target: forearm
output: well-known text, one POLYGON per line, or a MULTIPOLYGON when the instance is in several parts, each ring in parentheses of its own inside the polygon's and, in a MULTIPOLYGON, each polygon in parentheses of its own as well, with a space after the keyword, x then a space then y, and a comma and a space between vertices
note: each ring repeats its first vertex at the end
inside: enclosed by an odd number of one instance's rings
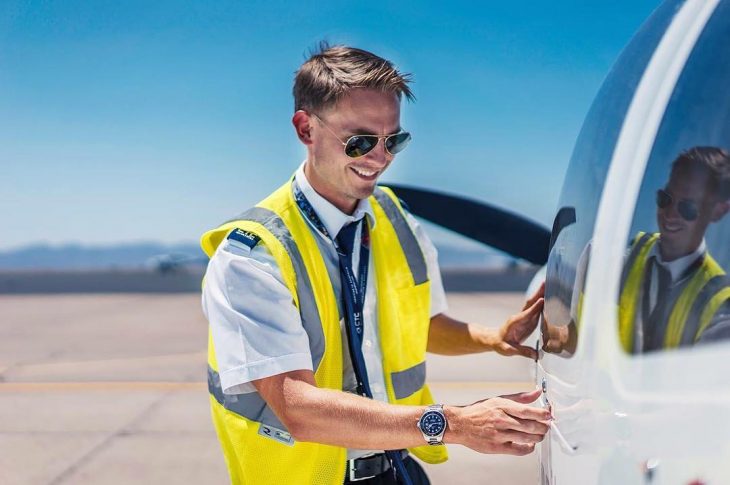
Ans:
POLYGON ((427 348, 428 352, 444 355, 460 355, 494 350, 497 341, 499 337, 499 330, 459 321, 444 314, 439 314, 431 318, 427 348))
MULTIPOLYGON (((293 436, 295 440, 320 443, 356 449, 399 449, 423 445, 424 440, 416 424, 426 406, 397 406, 336 390, 318 388, 313 383, 299 378, 282 375, 274 377, 275 381, 267 383, 267 386, 278 387, 275 399, 266 399, 271 407, 293 436)), ((272 395, 265 387, 259 391, 265 396, 272 395)))
MULTIPOLYGON (((258 391, 296 440, 321 443, 354 449, 401 449, 424 445, 423 437, 416 425, 426 406, 405 406, 393 405, 334 390, 317 388, 312 371, 293 371, 252 382, 258 391)), ((538 398, 540 389, 532 392, 480 401, 469 406, 443 406, 448 423, 443 439, 445 443, 461 444, 480 452, 520 454, 529 453, 542 438, 547 429, 548 412, 524 405, 538 398)))

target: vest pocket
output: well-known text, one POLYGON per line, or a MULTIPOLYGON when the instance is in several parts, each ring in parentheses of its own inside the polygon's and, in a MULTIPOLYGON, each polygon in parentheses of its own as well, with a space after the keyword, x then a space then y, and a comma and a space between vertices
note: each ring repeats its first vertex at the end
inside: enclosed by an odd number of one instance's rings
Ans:
POLYGON ((393 349, 398 356, 399 365, 394 370, 404 370, 422 362, 425 358, 430 322, 430 281, 420 285, 396 290, 397 297, 394 302, 396 306, 395 318, 398 328, 398 349, 393 349))
POLYGON ((390 318, 390 324, 382 328, 382 340, 386 371, 392 386, 393 396, 400 404, 420 404, 420 392, 425 384, 426 372, 425 356, 430 322, 430 281, 419 285, 395 290, 395 297, 389 300, 393 313, 394 318, 390 318))

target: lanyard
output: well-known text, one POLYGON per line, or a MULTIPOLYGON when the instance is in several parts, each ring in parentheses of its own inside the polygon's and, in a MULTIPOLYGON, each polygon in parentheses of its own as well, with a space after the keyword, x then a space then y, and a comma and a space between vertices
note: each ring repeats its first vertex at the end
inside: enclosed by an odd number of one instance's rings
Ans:
POLYGON ((321 234, 332 242, 337 252, 341 278, 343 305, 346 315, 346 325, 348 340, 348 344, 357 382, 358 394, 372 399, 372 393, 369 386, 366 367, 361 348, 362 344, 364 318, 363 313, 368 274, 369 258, 369 247, 368 243, 369 235, 367 223, 363 221, 361 230, 360 255, 358 269, 358 278, 356 279, 352 269, 351 256, 328 231, 315 211, 300 189, 295 179, 292 184, 295 200, 304 215, 321 234))

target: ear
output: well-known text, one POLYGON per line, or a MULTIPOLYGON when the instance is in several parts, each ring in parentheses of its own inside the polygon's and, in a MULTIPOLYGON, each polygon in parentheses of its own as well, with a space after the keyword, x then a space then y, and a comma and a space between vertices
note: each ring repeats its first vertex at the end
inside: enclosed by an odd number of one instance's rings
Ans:
POLYGON ((311 131, 311 116, 305 110, 297 110, 293 116, 292 123, 299 139, 303 144, 308 145, 312 144, 311 131))
POLYGON ((719 202, 714 205, 711 216, 711 221, 716 222, 723 218, 727 213, 730 209, 730 200, 727 201, 719 202))

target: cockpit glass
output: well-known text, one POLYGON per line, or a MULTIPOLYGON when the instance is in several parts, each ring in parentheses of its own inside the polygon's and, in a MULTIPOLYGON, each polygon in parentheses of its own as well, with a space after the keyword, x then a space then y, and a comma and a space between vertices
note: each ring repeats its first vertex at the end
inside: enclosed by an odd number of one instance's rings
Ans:
POLYGON ((546 299, 541 339, 543 351, 570 357, 574 352, 580 325, 579 319, 584 277, 577 269, 587 265, 589 250, 599 203, 615 144, 634 93, 652 54, 682 1, 664 2, 644 25, 624 51, 602 86, 589 112, 575 146, 561 195, 559 209, 554 221, 546 277, 546 299))
POLYGON ((649 160, 640 191, 622 265, 622 276, 618 306, 618 331, 622 349, 633 355, 683 348, 699 349, 707 344, 730 343, 730 235, 730 88, 730 3, 722 2, 718 7, 698 40, 678 81, 664 115, 649 160))

